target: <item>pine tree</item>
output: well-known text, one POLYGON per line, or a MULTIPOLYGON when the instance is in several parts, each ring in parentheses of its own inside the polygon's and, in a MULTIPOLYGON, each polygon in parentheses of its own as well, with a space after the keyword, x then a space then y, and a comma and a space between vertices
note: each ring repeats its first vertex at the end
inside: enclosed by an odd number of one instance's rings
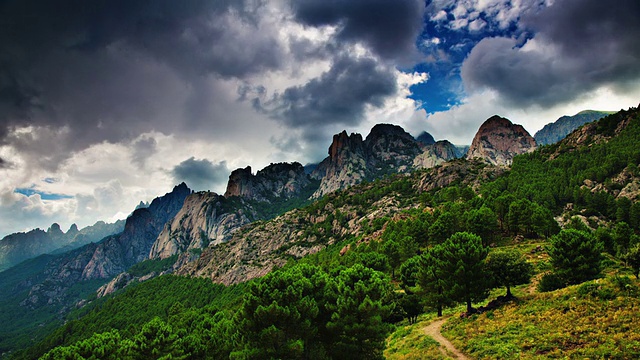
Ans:
POLYGON ((583 231, 572 229, 565 229, 550 239, 551 245, 549 252, 554 269, 554 273, 562 279, 565 284, 575 284, 595 278, 600 274, 603 246, 594 235, 583 231))
POLYGON ((485 299, 488 295, 487 273, 484 264, 485 259, 488 253, 488 249, 482 245, 482 240, 479 236, 465 232, 460 232, 453 235, 442 244, 442 250, 440 256, 439 276, 445 279, 446 287, 445 292, 449 293, 452 300, 466 303, 468 313, 473 312, 472 302, 477 302, 485 299))
POLYGON ((448 291, 449 290, 446 283, 447 274, 442 271, 443 266, 442 263, 444 249, 442 245, 436 245, 421 256, 421 266, 419 274, 418 283, 420 286, 420 290, 425 299, 425 302, 428 307, 435 308, 439 317, 442 316, 443 308, 452 304, 448 291))
POLYGON ((505 250, 499 250, 490 252, 486 260, 486 267, 494 286, 506 286, 506 298, 512 298, 511 286, 529 283, 533 271, 533 267, 518 251, 511 249, 505 250))
POLYGON ((381 359, 386 337, 390 330, 390 325, 383 321, 391 312, 393 305, 389 302, 392 292, 387 278, 381 273, 356 263, 353 267, 343 270, 337 277, 335 291, 335 305, 331 306, 332 313, 331 320, 327 325, 327 329, 335 335, 335 340, 331 345, 330 356, 335 359, 381 359))

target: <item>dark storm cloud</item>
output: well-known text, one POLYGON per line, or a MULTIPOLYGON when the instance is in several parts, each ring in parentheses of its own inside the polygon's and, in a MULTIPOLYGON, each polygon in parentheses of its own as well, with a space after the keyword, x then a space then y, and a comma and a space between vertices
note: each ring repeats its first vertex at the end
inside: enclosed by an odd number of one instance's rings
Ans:
MULTIPOLYGON (((264 3, 252 1, 238 1, 104 0, 88 1, 66 0, 9 0, 0 4, 0 143, 12 143, 13 139, 6 138, 11 129, 30 126, 65 129, 55 141, 65 144, 63 152, 69 153, 106 140, 113 142, 134 138, 141 133, 154 130, 170 134, 182 129, 183 125, 175 119, 189 114, 181 111, 196 90, 190 83, 210 76, 223 79, 250 75, 280 67, 283 49, 269 31, 258 31, 259 14, 264 3)), ((202 124, 202 119, 188 119, 190 128, 202 124)), ((212 99, 200 99, 209 103, 212 99)))
POLYGON ((230 172, 225 161, 215 164, 206 159, 199 160, 192 157, 174 167, 171 173, 176 183, 184 182, 192 189, 197 191, 204 190, 209 190, 222 185, 227 181, 230 172))
POLYGON ((415 53, 415 42, 423 26, 423 16, 425 8, 424 1, 420 0, 355 0, 345 1, 307 0, 296 0, 291 2, 295 13, 296 19, 304 24, 312 26, 338 25, 337 41, 358 41, 366 43, 377 54, 388 59, 396 59, 409 56, 415 53))
POLYGON ((336 60, 329 71, 303 85, 289 88, 263 105, 263 109, 272 116, 295 128, 306 127, 313 128, 330 124, 357 125, 362 119, 366 105, 381 106, 385 98, 395 93, 397 86, 395 77, 391 69, 381 66, 374 60, 365 58, 355 59, 344 56, 336 60))
POLYGON ((0 169, 2 169, 10 167, 10 163, 6 160, 5 159, 0 157, 0 169))
POLYGON ((473 49, 463 65, 462 74, 466 86, 470 89, 487 87, 495 90, 512 105, 522 106, 537 105, 550 106, 575 99, 601 86, 609 86, 619 90, 637 83, 640 78, 640 23, 637 18, 640 13, 640 2, 633 0, 623 0, 612 2, 605 2, 598 0, 562 0, 536 13, 523 16, 522 25, 534 32, 533 39, 537 46, 525 51, 517 40, 504 38, 485 38, 473 49))

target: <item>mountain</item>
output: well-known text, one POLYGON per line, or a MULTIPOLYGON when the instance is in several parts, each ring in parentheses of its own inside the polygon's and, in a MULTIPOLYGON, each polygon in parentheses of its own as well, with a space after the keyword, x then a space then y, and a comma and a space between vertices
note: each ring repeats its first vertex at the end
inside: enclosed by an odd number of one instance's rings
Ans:
POLYGON ((406 175, 395 175, 375 183, 360 184, 346 189, 340 193, 331 193, 307 207, 300 209, 294 209, 276 218, 266 222, 254 222, 233 233, 229 241, 204 248, 201 254, 190 261, 181 263, 175 270, 175 274, 187 276, 206 277, 215 282, 228 285, 241 283, 265 275, 273 269, 282 266, 292 259, 299 259, 351 238, 369 239, 380 236, 380 231, 371 228, 370 223, 374 219, 387 217, 391 218, 412 208, 419 194, 454 184, 476 187, 482 182, 499 176, 505 172, 503 167, 487 166, 480 160, 464 161, 459 160, 443 163, 440 167, 424 172, 417 172, 406 175), (400 192, 395 189, 405 184, 408 191, 400 192))
POLYGON ((250 167, 235 170, 231 173, 224 196, 227 198, 234 196, 239 196, 250 200, 263 201, 271 201, 276 198, 283 198, 287 199, 299 195, 301 191, 312 183, 311 179, 306 173, 304 167, 299 163, 296 162, 292 163, 283 163, 271 164, 253 175, 250 167))
POLYGON ((534 138, 538 145, 547 145, 555 143, 561 140, 576 129, 585 124, 599 119, 611 114, 613 112, 586 110, 572 116, 564 116, 552 123, 545 125, 542 129, 535 133, 534 138))
POLYGON ((28 294, 21 302, 22 306, 32 309, 39 308, 46 305, 58 304, 65 308, 78 299, 68 290, 77 284, 86 283, 88 287, 99 285, 106 280, 124 271, 133 265, 147 258, 153 244, 163 228, 164 224, 175 216, 182 206, 185 199, 192 191, 183 183, 174 187, 173 191, 153 200, 149 207, 135 210, 127 219, 123 230, 120 234, 111 235, 96 243, 92 243, 66 253, 53 257, 46 265, 43 278, 39 275, 37 280, 29 280, 24 282, 28 290, 28 294))
POLYGON ((108 224, 100 221, 95 224, 79 230, 76 224, 73 224, 66 233, 62 232, 59 225, 55 223, 46 231, 35 229, 25 233, 17 233, 8 235, 0 241, 0 272, 20 262, 37 256, 42 254, 54 252, 65 252, 92 242, 97 242, 105 237, 122 231, 124 227, 124 221, 118 221, 112 224, 108 224))
POLYGON ((413 159, 413 167, 417 169, 426 168, 431 168, 441 164, 447 161, 455 159, 460 157, 456 146, 446 140, 442 140, 426 146, 425 146, 423 152, 413 159))
MULTIPOLYGON (((326 194, 315 201, 268 218, 263 215, 266 207, 290 205, 311 193, 322 177, 304 187, 288 186, 300 182, 299 164, 273 164, 253 175, 250 169, 241 169, 230 176, 227 197, 207 192, 187 193, 181 206, 163 227, 145 256, 151 258, 135 265, 113 281, 138 283, 133 277, 146 278, 154 276, 151 268, 168 260, 168 271, 195 281, 178 290, 196 298, 202 289, 195 280, 200 277, 221 284, 236 284, 255 279, 245 290, 258 299, 257 291, 282 297, 283 303, 273 304, 274 309, 290 305, 289 296, 307 296, 288 281, 264 283, 257 279, 286 263, 285 272, 302 259, 303 265, 317 265, 333 277, 345 276, 343 272, 356 264, 385 272, 381 280, 398 291, 398 282, 388 281, 400 265, 391 265, 384 245, 392 240, 398 245, 402 262, 406 264, 420 252, 458 231, 479 232, 486 221, 493 225, 486 244, 515 245, 525 236, 528 242, 514 248, 527 254, 546 252, 547 238, 557 231, 557 219, 585 218, 584 226, 602 226, 601 231, 611 231, 623 220, 634 231, 640 231, 640 225, 633 214, 640 214, 639 193, 634 191, 639 183, 637 160, 640 155, 637 144, 640 133, 640 114, 636 111, 610 116, 575 131, 560 143, 539 149, 530 155, 532 139, 520 126, 498 117, 488 119, 478 132, 469 152, 476 151, 481 156, 446 161, 426 170, 412 171, 415 162, 428 146, 412 150, 414 142, 396 129, 382 127, 364 141, 360 135, 341 133, 334 137, 325 169, 339 160, 346 164, 355 159, 363 160, 364 176, 376 176, 391 168, 402 172, 326 194), (501 163, 494 165, 489 160, 503 160, 518 153, 517 165, 510 170, 501 163), (400 159, 385 158, 382 154, 392 154, 400 159), (299 189, 279 197, 291 188, 299 189)), ((29 287, 22 309, 36 309, 30 302, 35 295, 42 310, 47 299, 40 290, 56 293, 51 274, 81 273, 102 244, 121 241, 121 234, 53 259, 32 279, 11 282, 10 289, 29 287)), ((106 328, 88 330, 81 321, 69 321, 48 344, 52 346, 65 344, 69 336, 87 330, 89 335, 113 330, 127 342, 152 317, 141 319, 132 317, 106 328)), ((176 301, 157 308, 155 315, 163 321, 171 321, 176 334, 200 334, 180 327, 198 320, 199 316, 175 316, 189 311, 215 312, 219 307, 217 300, 193 308, 176 301)), ((205 325, 209 342, 234 335, 247 314, 238 309, 242 302, 240 293, 234 300, 235 307, 221 309, 230 313, 215 315, 230 324, 227 333, 212 324, 205 325)), ((128 219, 125 231, 142 230, 152 221, 153 215, 141 213, 128 219)), ((438 157, 455 156, 455 147, 445 141, 431 144, 430 151, 438 157)), ((122 292, 128 296, 115 295, 116 300, 151 291, 143 283, 122 292)), ((527 258, 540 264, 543 271, 549 270, 548 257, 543 253, 527 258)), ((86 308, 108 308, 111 299, 93 300, 86 308)), ((312 273, 304 273, 304 277, 294 283, 303 286, 308 279, 323 280, 312 273)), ((147 302, 163 300, 149 297, 138 301, 138 306, 151 307, 147 302)), ((65 278, 80 285, 91 283, 73 275, 65 278)), ((148 330, 161 329, 156 320, 142 331, 154 337, 148 330)), ((625 266, 610 252, 617 272, 625 266)), ((279 309, 274 318, 265 320, 266 327, 283 313, 279 309)), ((21 263, 10 276, 26 270, 21 263)), ((108 316, 120 317, 116 306, 108 316)), ((475 319, 458 319, 457 323, 469 323, 475 319)), ((159 211, 153 202, 149 207, 152 213, 159 211)), ((527 293, 537 291, 532 286, 525 289, 527 293)), ((335 166, 335 174, 342 170, 335 166)))
POLYGON ((416 139, 418 142, 426 146, 427 145, 431 145, 436 143, 436 141, 432 135, 425 131, 423 131, 416 139))
POLYGON ((495 115, 485 121, 478 130, 466 155, 466 159, 480 158, 493 165, 510 165, 514 156, 532 151, 537 147, 534 138, 520 125, 514 124, 508 119, 495 115))
POLYGON ((311 174, 313 178, 321 180, 319 189, 313 195, 314 199, 339 189, 343 189, 366 180, 371 180, 395 173, 405 173, 413 169, 413 160, 422 152, 421 143, 399 126, 388 124, 379 124, 374 126, 364 141, 360 134, 347 135, 346 130, 339 134, 334 135, 333 140, 328 152, 329 156, 323 160, 311 174))

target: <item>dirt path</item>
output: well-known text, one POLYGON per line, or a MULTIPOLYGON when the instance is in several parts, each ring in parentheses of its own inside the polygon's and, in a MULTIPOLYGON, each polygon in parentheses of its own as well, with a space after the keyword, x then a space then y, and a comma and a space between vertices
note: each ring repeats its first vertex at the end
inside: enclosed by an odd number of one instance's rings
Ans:
POLYGON ((467 357, 457 349, 453 345, 452 343, 441 334, 440 330, 443 324, 447 319, 446 318, 435 321, 423 329, 425 334, 431 337, 444 347, 447 351, 441 347, 440 349, 445 356, 451 356, 452 353, 456 359, 468 360, 469 358, 467 357))

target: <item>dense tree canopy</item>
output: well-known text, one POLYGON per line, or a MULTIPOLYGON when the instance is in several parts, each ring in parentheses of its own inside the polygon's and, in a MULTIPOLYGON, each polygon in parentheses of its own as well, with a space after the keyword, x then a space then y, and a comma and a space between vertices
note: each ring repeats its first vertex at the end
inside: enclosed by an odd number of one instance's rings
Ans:
POLYGON ((551 246, 549 252, 554 269, 554 273, 562 279, 567 284, 575 284, 595 278, 600 274, 603 246, 594 235, 583 231, 572 229, 565 229, 550 239, 551 246))

